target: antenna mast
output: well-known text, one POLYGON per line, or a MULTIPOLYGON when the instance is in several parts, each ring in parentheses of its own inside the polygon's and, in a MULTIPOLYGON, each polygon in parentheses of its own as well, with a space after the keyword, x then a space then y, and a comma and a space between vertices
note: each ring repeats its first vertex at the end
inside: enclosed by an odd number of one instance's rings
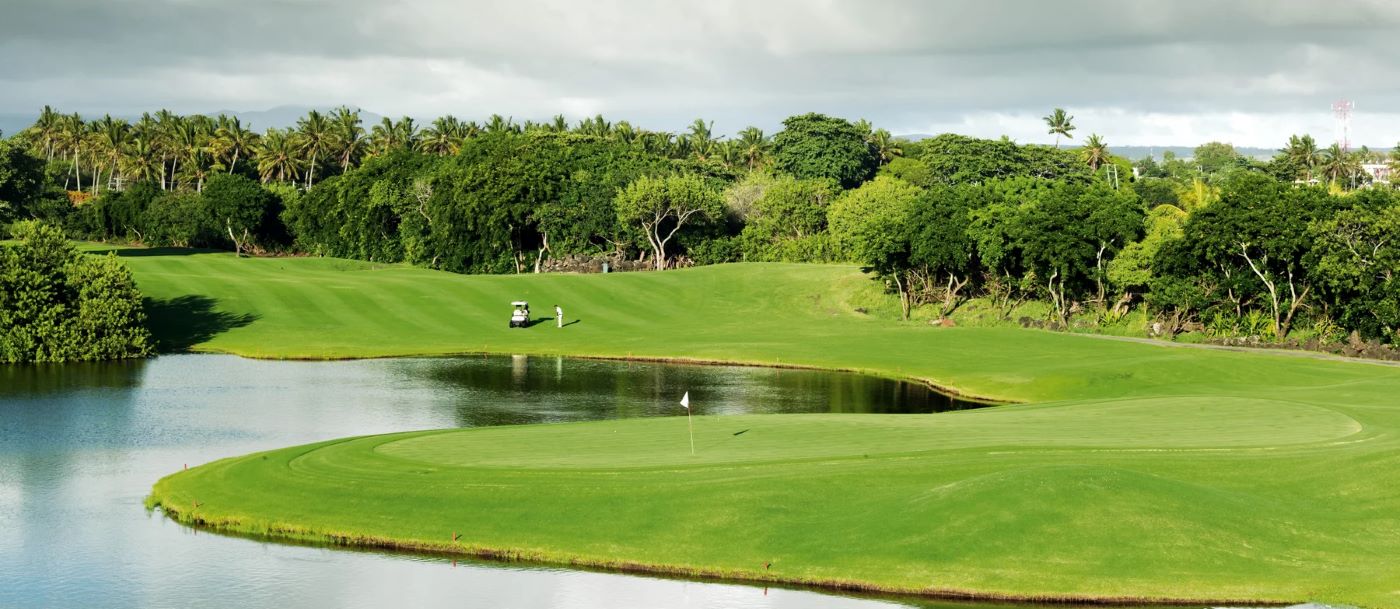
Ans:
POLYGON ((1352 101, 1343 99, 1333 103, 1332 108, 1334 115, 1337 119, 1340 130, 1340 138, 1338 142, 1343 151, 1349 152, 1351 144, 1350 137, 1350 121, 1354 105, 1352 101))

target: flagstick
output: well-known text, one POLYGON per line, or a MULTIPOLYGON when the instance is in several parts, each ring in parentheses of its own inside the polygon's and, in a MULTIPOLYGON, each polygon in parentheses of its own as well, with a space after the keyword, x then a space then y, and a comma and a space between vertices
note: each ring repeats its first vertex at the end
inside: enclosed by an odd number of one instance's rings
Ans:
POLYGON ((695 456, 695 451, 693 433, 693 425, 691 417, 691 409, 688 391, 683 396, 679 403, 687 410, 687 420, 691 449, 691 455, 695 456))

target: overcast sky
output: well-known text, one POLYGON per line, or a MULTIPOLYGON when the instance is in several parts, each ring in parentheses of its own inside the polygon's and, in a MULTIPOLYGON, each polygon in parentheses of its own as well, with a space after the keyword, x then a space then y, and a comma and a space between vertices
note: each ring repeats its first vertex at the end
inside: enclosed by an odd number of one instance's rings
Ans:
POLYGON ((496 112, 519 119, 602 114, 653 129, 679 130, 698 116, 714 120, 717 132, 731 133, 751 124, 773 131, 788 114, 816 111, 869 120, 896 133, 958 133, 1049 143, 1041 117, 1058 105, 1076 115, 1077 137, 1100 132, 1111 145, 1192 144, 1218 139, 1244 146, 1279 147, 1290 133, 1310 132, 1326 143, 1337 137, 1331 102, 1343 98, 1354 100, 1353 142, 1390 147, 1400 140, 1400 3, 1395 0, 996 0, 900 1, 750 0, 501 0, 0 0, 0 113, 33 112, 46 103, 68 112, 128 114, 165 107, 183 113, 347 104, 385 115, 484 117, 496 112))

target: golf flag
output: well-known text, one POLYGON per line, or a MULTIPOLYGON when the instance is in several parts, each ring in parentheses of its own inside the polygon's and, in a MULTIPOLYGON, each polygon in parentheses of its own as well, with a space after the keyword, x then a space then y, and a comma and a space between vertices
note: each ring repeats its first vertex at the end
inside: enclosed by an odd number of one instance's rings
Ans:
POLYGON ((695 453, 693 433, 693 424, 691 421, 691 417, 692 413, 690 407, 688 391, 686 391, 680 401, 680 403, 687 411, 687 424, 691 448, 691 454, 693 457, 695 453))

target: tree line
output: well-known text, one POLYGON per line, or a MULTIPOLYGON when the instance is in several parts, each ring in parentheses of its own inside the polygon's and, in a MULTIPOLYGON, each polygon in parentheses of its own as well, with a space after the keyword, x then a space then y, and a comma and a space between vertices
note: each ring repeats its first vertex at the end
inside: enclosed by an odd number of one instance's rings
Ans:
POLYGON ((342 108, 330 113, 310 112, 294 128, 253 135, 233 117, 180 117, 160 112, 129 125, 107 117, 89 123, 48 110, 34 126, 1 145, 0 214, 47 219, 81 237, 262 252, 292 251, 467 272, 539 272, 569 259, 653 268, 740 261, 853 262, 863 265, 898 297, 905 317, 920 309, 946 318, 975 298, 1008 319, 1028 303, 1043 303, 1048 326, 1113 325, 1133 311, 1146 312, 1156 333, 1283 339, 1299 332, 1334 340, 1344 333, 1395 343, 1400 322, 1397 195, 1360 172, 1361 163, 1400 159, 1400 146, 1392 154, 1323 149, 1309 136, 1295 136, 1269 161, 1250 160, 1219 141, 1200 146, 1191 159, 1150 157, 1134 163, 1112 154, 1104 138, 1093 133, 1076 146, 1062 148, 1058 139, 1074 137, 1073 117, 1058 108, 1045 118, 1054 147, 946 134, 918 141, 900 140, 866 122, 814 114, 790 116, 773 136, 751 127, 728 139, 698 119, 682 134, 647 131, 601 118, 518 123, 498 115, 481 124, 444 116, 422 130, 410 119, 386 120, 366 132, 354 111, 342 108))

